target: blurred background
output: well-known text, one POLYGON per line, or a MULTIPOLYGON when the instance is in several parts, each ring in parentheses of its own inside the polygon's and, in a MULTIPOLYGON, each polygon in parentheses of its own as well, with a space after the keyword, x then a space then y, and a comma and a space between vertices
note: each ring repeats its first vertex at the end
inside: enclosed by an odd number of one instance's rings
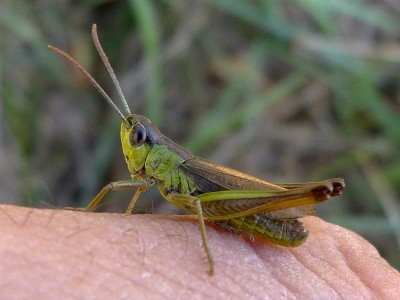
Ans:
MULTIPOLYGON (((314 0, 291 1, 205 0, 112 1, 102 0, 80 1, 3 1, 0 8, 0 203, 49 208, 71 206, 84 208, 107 182, 131 178, 121 154, 119 138, 119 118, 84 77, 46 47, 51 44, 65 50, 81 63, 119 103, 111 81, 92 43, 91 24, 97 23, 100 38, 114 68, 133 112, 146 115, 168 136, 198 155, 273 182, 292 182, 320 180, 332 177, 344 177, 347 186, 343 196, 318 205, 318 215, 323 219, 355 231, 371 242, 394 268, 400 269, 400 4, 397 0, 322 1, 314 0)), ((152 189, 141 196, 136 212, 180 213, 152 189)), ((124 212, 134 191, 110 192, 99 210, 124 212)))

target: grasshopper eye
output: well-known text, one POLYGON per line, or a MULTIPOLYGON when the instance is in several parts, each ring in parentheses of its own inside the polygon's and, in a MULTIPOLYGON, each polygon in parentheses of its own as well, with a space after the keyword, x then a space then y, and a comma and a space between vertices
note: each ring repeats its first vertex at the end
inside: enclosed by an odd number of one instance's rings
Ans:
POLYGON ((138 123, 133 127, 130 133, 129 139, 130 145, 137 148, 138 147, 139 147, 145 142, 146 138, 146 130, 142 124, 138 123))

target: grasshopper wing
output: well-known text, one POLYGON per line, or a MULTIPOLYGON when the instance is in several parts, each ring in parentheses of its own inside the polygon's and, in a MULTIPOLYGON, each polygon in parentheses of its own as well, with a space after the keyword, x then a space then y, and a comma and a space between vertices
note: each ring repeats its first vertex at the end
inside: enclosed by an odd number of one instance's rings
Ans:
POLYGON ((314 210, 313 205, 326 200, 333 196, 340 195, 344 185, 343 179, 336 178, 318 182, 287 184, 273 184, 229 168, 208 161, 197 156, 182 163, 179 168, 189 178, 195 183, 196 187, 202 195, 198 196, 201 200, 204 214, 206 218, 217 220, 218 219, 242 217, 254 214, 267 213, 270 218, 279 219, 287 219, 301 217, 307 215, 314 214, 314 210))
POLYGON ((205 193, 226 190, 279 190, 286 190, 286 188, 260 179, 238 171, 209 161, 199 157, 194 157, 183 162, 178 168, 189 178, 193 181, 199 191, 205 193))

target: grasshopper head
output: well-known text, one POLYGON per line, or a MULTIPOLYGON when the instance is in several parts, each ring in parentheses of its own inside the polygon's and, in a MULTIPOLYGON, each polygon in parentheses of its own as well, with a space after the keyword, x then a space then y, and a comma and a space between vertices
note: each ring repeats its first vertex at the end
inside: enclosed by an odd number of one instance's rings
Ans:
POLYGON ((144 124, 134 115, 130 115, 121 124, 120 134, 123 153, 130 173, 134 176, 144 170, 145 161, 151 149, 150 136, 147 132, 148 130, 146 124, 144 124))

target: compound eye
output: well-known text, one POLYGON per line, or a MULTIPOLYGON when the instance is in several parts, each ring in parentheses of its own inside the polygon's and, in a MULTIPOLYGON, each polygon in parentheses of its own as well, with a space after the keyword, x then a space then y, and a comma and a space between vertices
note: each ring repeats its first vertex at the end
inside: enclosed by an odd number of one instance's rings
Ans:
POLYGON ((146 138, 146 130, 142 124, 138 123, 136 123, 136 124, 132 129, 130 133, 129 139, 130 145, 137 148, 138 147, 139 147, 145 142, 146 138))

